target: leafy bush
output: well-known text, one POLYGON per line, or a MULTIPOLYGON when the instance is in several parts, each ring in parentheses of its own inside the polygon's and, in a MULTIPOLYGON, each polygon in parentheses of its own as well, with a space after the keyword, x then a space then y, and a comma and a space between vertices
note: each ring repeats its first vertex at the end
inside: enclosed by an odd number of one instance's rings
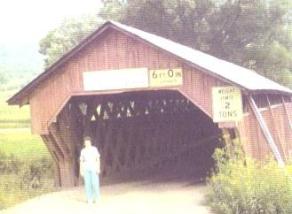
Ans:
POLYGON ((42 158, 36 161, 32 161, 24 166, 24 168, 17 173, 20 175, 21 181, 21 189, 28 191, 29 190, 35 190, 45 188, 46 190, 47 186, 47 182, 48 180, 52 180, 53 176, 53 166, 52 161, 45 158, 42 158))
POLYGON ((272 158, 262 163, 260 163, 255 160, 249 158, 245 158, 241 151, 233 148, 233 151, 237 151, 237 156, 231 155, 232 153, 230 147, 219 149, 214 153, 214 157, 217 163, 217 167, 215 172, 209 181, 210 188, 210 192, 208 196, 208 202, 216 213, 223 214, 232 214, 236 213, 245 214, 255 214, 262 213, 269 214, 292 213, 292 181, 286 169, 280 168, 276 162, 272 158))
MULTIPOLYGON (((32 136, 29 129, 0 129, 0 209, 6 208, 22 201, 43 193, 54 190, 53 165, 53 161, 45 145, 39 136, 32 136)), ((0 103, 0 128, 1 126, 1 113, 3 113, 0 103)), ((1 92, 0 94, 0 101, 1 103, 1 92)))
POLYGON ((37 159, 35 158, 31 160, 21 160, 12 155, 8 155, 0 151, 0 210, 24 200, 31 198, 42 193, 48 192, 53 190, 53 164, 51 159, 44 157, 37 159))
POLYGON ((15 156, 11 154, 9 155, 1 151, 0 152, 0 175, 2 174, 13 173, 17 173, 20 167, 20 162, 15 156))

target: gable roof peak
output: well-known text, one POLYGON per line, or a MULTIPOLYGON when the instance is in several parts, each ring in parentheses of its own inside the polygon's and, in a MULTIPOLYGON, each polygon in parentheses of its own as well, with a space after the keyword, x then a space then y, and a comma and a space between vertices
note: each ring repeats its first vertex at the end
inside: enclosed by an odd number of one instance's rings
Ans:
MULTIPOLYGON (((292 95, 292 90, 264 77, 253 71, 226 61, 215 57, 181 44, 175 42, 157 35, 146 32, 141 30, 112 20, 108 20, 100 27, 84 39, 50 66, 42 73, 13 96, 7 101, 10 104, 20 104, 40 83, 46 79, 55 71, 66 62, 71 59, 74 55, 100 36, 110 27, 111 27, 124 33, 156 47, 175 56, 176 57, 192 66, 201 70, 211 75, 224 80, 243 89, 250 91, 266 91, 289 94, 292 95)), ((23 104, 27 104, 27 102, 23 104)))

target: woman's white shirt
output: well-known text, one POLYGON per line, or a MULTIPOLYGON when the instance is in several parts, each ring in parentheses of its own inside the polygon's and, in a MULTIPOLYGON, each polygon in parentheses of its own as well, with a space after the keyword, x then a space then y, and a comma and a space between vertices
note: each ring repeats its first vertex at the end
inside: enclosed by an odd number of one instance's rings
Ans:
POLYGON ((81 163, 82 162, 84 170, 88 170, 97 171, 99 174, 99 161, 100 155, 96 147, 92 146, 88 147, 86 147, 81 150, 80 159, 81 163))

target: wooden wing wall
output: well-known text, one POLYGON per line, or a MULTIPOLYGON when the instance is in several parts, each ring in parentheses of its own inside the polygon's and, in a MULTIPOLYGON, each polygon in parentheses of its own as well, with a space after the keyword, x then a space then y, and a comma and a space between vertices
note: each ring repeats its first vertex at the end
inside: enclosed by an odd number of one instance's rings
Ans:
MULTIPOLYGON (((289 124, 289 120, 292 121, 292 103, 291 102, 284 104, 271 105, 271 108, 268 107, 260 109, 260 111, 263 117, 282 156, 284 160, 289 160, 292 156, 292 133, 291 124, 289 124)), ((271 150, 266 141, 256 118, 252 112, 249 107, 248 112, 245 114, 243 122, 239 123, 239 128, 241 139, 245 146, 246 153, 255 158, 261 160, 262 160, 272 155, 271 150)))

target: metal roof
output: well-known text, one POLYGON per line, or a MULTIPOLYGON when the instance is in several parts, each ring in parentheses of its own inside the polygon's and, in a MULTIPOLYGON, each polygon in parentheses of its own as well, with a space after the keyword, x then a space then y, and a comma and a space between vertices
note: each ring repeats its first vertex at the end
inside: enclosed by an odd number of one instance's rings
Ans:
POLYGON ((7 101, 10 104, 19 104, 22 99, 30 94, 34 88, 40 84, 44 80, 48 78, 51 73, 55 71, 79 51, 97 38, 110 27, 123 32, 128 35, 136 37, 173 55, 185 61, 189 64, 214 76, 215 76, 249 91, 263 91, 283 93, 287 94, 292 94, 292 90, 258 74, 254 71, 245 68, 212 56, 162 37, 116 22, 112 21, 107 21, 107 22, 83 40, 76 46, 68 52, 22 89, 13 96, 7 101))
POLYGON ((277 83, 265 77, 260 75, 256 72, 226 61, 207 54, 202 52, 164 38, 138 29, 115 22, 111 21, 111 23, 122 29, 135 35, 148 42, 189 62, 211 73, 235 84, 241 87, 251 91, 260 90, 267 90, 283 92, 288 93, 292 93, 292 90, 277 83))

